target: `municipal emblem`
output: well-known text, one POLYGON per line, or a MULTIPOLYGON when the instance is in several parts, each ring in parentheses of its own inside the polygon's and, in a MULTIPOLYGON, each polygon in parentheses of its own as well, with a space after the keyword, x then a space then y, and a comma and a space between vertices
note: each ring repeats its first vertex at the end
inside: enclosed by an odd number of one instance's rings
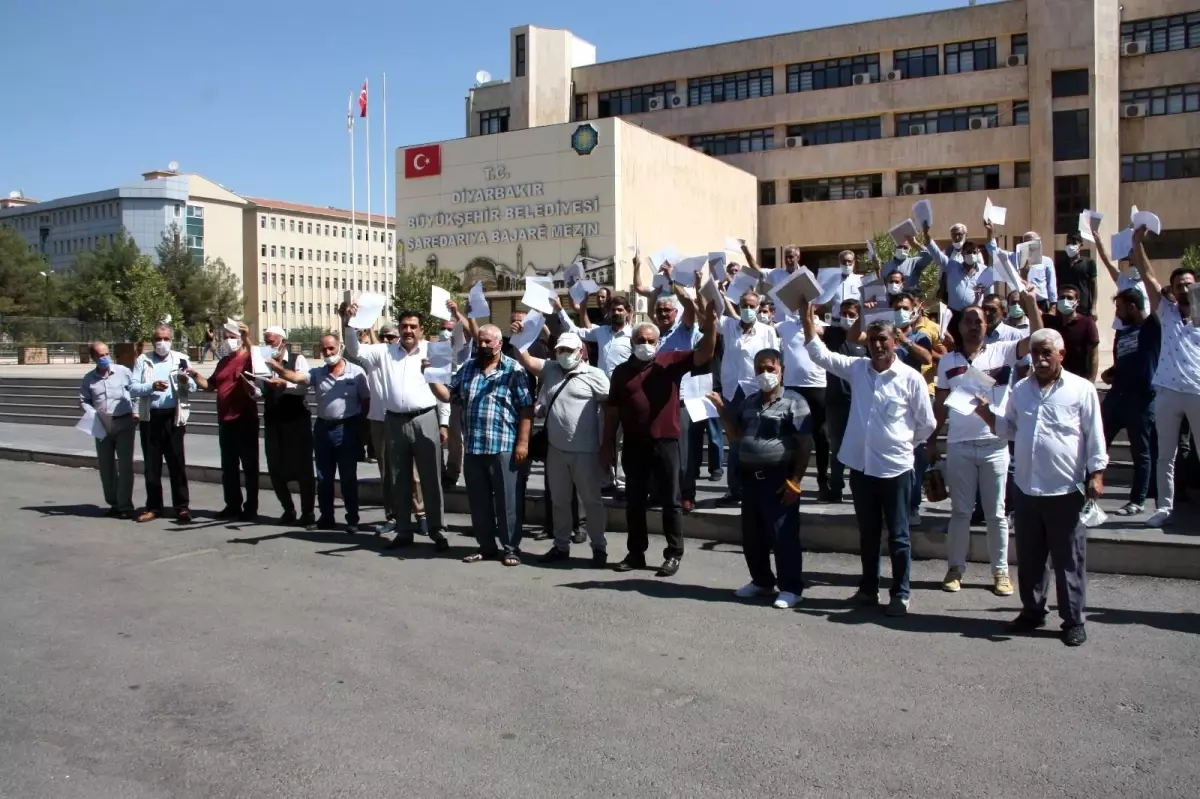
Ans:
POLYGON ((598 133, 594 127, 589 124, 581 124, 574 132, 571 138, 571 145, 573 150, 579 155, 588 155, 594 150, 598 143, 598 133))

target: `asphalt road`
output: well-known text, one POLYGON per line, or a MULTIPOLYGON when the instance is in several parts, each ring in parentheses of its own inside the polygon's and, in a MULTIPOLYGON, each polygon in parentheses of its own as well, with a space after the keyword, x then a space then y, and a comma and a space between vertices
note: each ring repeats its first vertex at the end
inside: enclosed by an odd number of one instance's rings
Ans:
MULTIPOLYGON (((278 529, 206 522, 185 529, 163 522, 141 525, 98 518, 96 473, 34 464, 0 463, 0 796, 21 799, 183 797, 911 797, 1194 797, 1200 795, 1199 583, 1099 575, 1090 582, 1089 643, 1072 651, 1053 635, 1007 639, 998 627, 1018 606, 975 587, 951 596, 936 590, 942 563, 917 563, 913 614, 901 621, 847 608, 859 562, 852 556, 812 555, 806 560, 812 585, 797 611, 780 611, 731 597, 747 575, 736 547, 692 548, 673 580, 586 569, 584 546, 573 569, 460 564, 419 543, 401 557, 380 554, 370 536, 279 534, 278 529)), ((218 508, 219 487, 193 484, 193 508, 218 508)), ((624 537, 613 536, 613 560, 624 555, 624 537)), ((455 553, 466 554, 469 538, 454 536, 455 553)))

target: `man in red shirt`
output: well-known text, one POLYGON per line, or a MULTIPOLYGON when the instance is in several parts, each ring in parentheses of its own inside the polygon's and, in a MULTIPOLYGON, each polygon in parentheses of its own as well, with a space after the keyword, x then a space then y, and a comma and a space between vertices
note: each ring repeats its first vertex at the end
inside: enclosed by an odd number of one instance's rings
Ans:
POLYGON ((1060 288, 1057 304, 1057 314, 1043 314, 1043 326, 1056 330, 1062 335, 1065 343, 1065 355, 1063 361, 1063 368, 1092 382, 1096 381, 1098 373, 1098 349, 1099 339, 1097 326, 1092 318, 1079 312, 1079 291, 1074 285, 1060 288))
POLYGON ((664 565, 656 572, 661 578, 677 574, 684 549, 680 495, 679 426, 679 391, 682 378, 696 368, 706 365, 714 355, 717 333, 717 305, 697 296, 697 312, 702 320, 702 337, 694 350, 658 353, 659 331, 655 324, 641 324, 632 332, 632 357, 615 367, 611 380, 611 389, 606 406, 601 461, 606 468, 615 465, 615 439, 618 426, 623 430, 622 462, 626 475, 628 535, 627 542, 628 554, 615 568, 619 573, 645 568, 648 539, 646 514, 652 482, 661 494, 664 533, 667 540, 664 565))
POLYGON ((225 507, 217 517, 223 519, 238 518, 244 521, 256 521, 258 508, 259 454, 259 427, 258 408, 255 399, 260 392, 246 373, 251 371, 250 330, 244 323, 238 323, 236 332, 224 326, 220 331, 222 337, 216 351, 218 362, 212 375, 206 379, 194 369, 189 370, 199 389, 217 393, 218 431, 225 507), (239 478, 239 464, 245 477, 245 500, 244 504, 239 478))

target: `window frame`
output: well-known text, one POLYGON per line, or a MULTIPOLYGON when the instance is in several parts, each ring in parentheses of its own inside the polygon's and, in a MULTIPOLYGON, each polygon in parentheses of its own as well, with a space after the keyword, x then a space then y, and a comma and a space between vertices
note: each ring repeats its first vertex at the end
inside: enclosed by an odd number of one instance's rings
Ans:
POLYGON ((1075 109, 1052 111, 1052 154, 1054 162, 1090 159, 1090 109, 1075 109), (1073 122, 1067 119, 1073 117, 1073 122))
POLYGON ((953 167, 941 169, 916 170, 897 173, 897 188, 909 183, 920 183, 922 187, 922 194, 947 194, 974 191, 992 191, 1000 188, 999 164, 962 167, 953 167), (954 181, 953 188, 946 188, 950 181, 954 181))
POLYGON ((941 75, 941 54, 939 45, 928 45, 924 46, 893 51, 893 57, 892 66, 893 70, 900 70, 903 79, 929 77, 941 75), (921 63, 921 70, 916 70, 909 70, 909 65, 918 58, 921 63), (932 58, 932 73, 928 70, 932 58))
POLYGON ((788 64, 785 70, 785 85, 786 93, 797 93, 853 86, 853 75, 865 72, 872 76, 872 82, 878 82, 880 78, 880 62, 879 53, 869 53, 859 55, 788 64), (810 77, 806 89, 804 77, 807 73, 810 77), (822 85, 816 86, 818 74, 822 85), (831 76, 835 78, 834 82, 829 81, 831 76))
POLYGON ((527 65, 527 38, 525 33, 515 34, 514 43, 514 77, 520 78, 526 77, 527 65))
POLYGON ((1147 108, 1146 116, 1160 116, 1200 112, 1200 82, 1124 91, 1120 93, 1120 104, 1146 103, 1147 108), (1171 98, 1179 98, 1179 110, 1171 110, 1171 98), (1187 107, 1190 100, 1192 107, 1187 107))
POLYGON ((1196 48, 1200 46, 1200 11, 1188 13, 1134 20, 1120 23, 1120 41, 1122 45, 1134 41, 1146 41, 1147 54, 1155 54, 1196 48), (1172 46, 1172 34, 1177 31, 1182 37, 1182 46, 1172 46))
POLYGON ((478 112, 478 135, 492 135, 509 131, 510 107, 502 107, 478 112))
POLYGON ((999 126, 999 107, 995 104, 929 110, 894 115, 894 135, 898 137, 913 135, 932 135, 938 133, 960 132, 970 130, 969 124, 972 117, 985 116, 993 120, 991 127, 999 126), (922 124, 926 126, 925 134, 913 134, 909 133, 910 125, 922 124))
POLYGON ((743 153, 768 151, 774 149, 774 128, 769 128, 696 135, 689 137, 689 146, 698 151, 714 157, 743 153))
POLYGON ((648 101, 653 96, 662 95, 664 99, 664 107, 671 108, 671 98, 679 94, 676 80, 666 82, 626 87, 598 92, 597 111, 597 119, 649 112, 648 101), (618 105, 620 110, 613 111, 614 102, 618 105))
POLYGON ((1121 155, 1120 183, 1149 182, 1195 178, 1200 177, 1200 148, 1191 148, 1184 150, 1177 150, 1127 154, 1121 155))
POLYGON ((787 200, 788 204, 810 202, 831 202, 882 197, 882 173, 869 173, 861 175, 792 179, 788 180, 788 191, 787 200), (868 196, 864 198, 853 196, 859 191, 866 191, 868 196))
POLYGON ((878 116, 834 120, 798 125, 789 125, 786 129, 786 137, 802 137, 806 146, 815 146, 863 141, 877 140, 882 138, 882 118, 878 116))
POLYGON ((766 67, 688 79, 687 106, 705 105, 773 96, 773 68, 766 67))
POLYGON ((943 74, 949 75, 983 71, 997 68, 996 43, 996 37, 948 43, 943 46, 943 74), (963 69, 963 57, 968 51, 971 55, 971 65, 969 69, 963 69), (986 66, 979 66, 979 52, 984 53, 986 66), (950 65, 953 56, 953 67, 950 65))

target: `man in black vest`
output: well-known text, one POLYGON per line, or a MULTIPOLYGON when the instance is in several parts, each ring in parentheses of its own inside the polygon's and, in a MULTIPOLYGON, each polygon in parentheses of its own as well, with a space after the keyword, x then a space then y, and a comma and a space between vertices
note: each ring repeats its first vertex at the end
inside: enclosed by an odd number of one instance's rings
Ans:
MULTIPOLYGON (((311 530, 317 529, 314 513, 315 497, 315 482, 313 472, 313 446, 311 414, 307 404, 308 385, 291 383, 274 376, 263 387, 263 410, 266 457, 272 487, 284 511, 278 522, 284 525, 300 524, 311 530), (301 514, 298 520, 288 482, 298 483, 301 502, 301 514)), ((264 340, 271 351, 271 356, 290 372, 308 373, 309 365, 302 354, 290 352, 282 328, 272 327, 265 331, 264 340)))

